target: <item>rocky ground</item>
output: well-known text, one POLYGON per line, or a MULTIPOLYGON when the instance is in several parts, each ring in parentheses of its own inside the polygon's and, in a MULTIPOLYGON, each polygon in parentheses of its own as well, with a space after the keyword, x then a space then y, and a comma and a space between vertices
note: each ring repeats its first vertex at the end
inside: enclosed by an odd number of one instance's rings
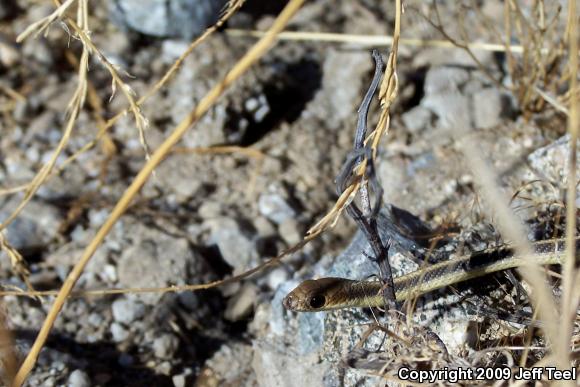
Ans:
MULTIPOLYGON (((178 147, 161 165, 97 251, 77 285, 78 289, 132 288, 204 283, 244 272, 300 241, 307 230, 328 211, 336 198, 333 181, 352 145, 357 108, 374 72, 369 50, 355 45, 281 41, 242 77, 184 138, 178 147), (223 144, 252 147, 259 157, 238 151, 222 154, 199 154, 194 149, 223 144)), ((340 254, 352 239, 357 227, 345 217, 331 230, 276 267, 241 282, 206 291, 73 298, 66 303, 27 385, 112 386, 208 386, 225 385, 262 386, 337 385, 340 374, 338 364, 353 348, 373 316, 361 311, 295 315, 282 309, 281 298, 302 279, 335 273, 363 279, 375 270, 368 260, 340 254)), ((548 203, 560 203, 564 196, 567 149, 565 117, 547 105, 530 113, 517 96, 500 86, 515 84, 503 54, 475 50, 479 65, 461 49, 402 46, 399 50, 399 94, 393 112, 390 132, 381 145, 377 175, 384 188, 384 200, 417 215, 435 229, 452 229, 465 235, 492 222, 477 192, 478 183, 465 164, 461 137, 470 137, 498 175, 498 183, 508 196, 532 181, 512 203, 521 220, 537 219, 548 203)), ((68 102, 79 78, 68 57, 79 55, 81 44, 56 22, 46 36, 15 43, 18 33, 53 10, 52 2, 20 0, 0 5, 0 220, 5 219, 23 198, 23 192, 9 193, 1 189, 27 184, 53 152, 62 136, 68 102)), ((8 243, 22 254, 31 269, 30 281, 37 290, 57 289, 123 192, 147 159, 131 114, 114 124, 106 139, 45 183, 21 214, 4 232, 8 243)), ((124 78, 139 96, 158 80, 221 6, 220 1, 176 1, 168 8, 163 1, 136 2, 118 1, 90 3, 92 39, 106 57, 133 76, 124 78)), ((145 138, 153 150, 255 41, 218 31, 188 57, 175 77, 142 106, 149 123, 145 138)), ((291 30, 384 35, 392 34, 395 4, 369 0, 357 2, 323 0, 308 3, 289 24, 291 30)), ((1 300, 19 355, 27 354, 53 300, 8 296, 1 300)), ((127 106, 118 90, 112 100, 109 74, 93 57, 88 78, 102 104, 102 119, 108 119, 127 106)), ((266 29, 284 4, 275 1, 265 8, 251 0, 227 23, 226 28, 266 29)), ((478 12, 465 13, 470 41, 498 41, 479 19, 502 20, 503 5, 487 0, 478 12)), ((94 108, 87 107, 80 115, 70 141, 57 165, 94 138, 99 127, 94 108)), ((429 12, 423 2, 410 3, 403 17, 403 37, 442 38, 417 12, 429 12)), ((466 358, 475 344, 464 337, 476 328, 462 316, 441 324, 443 331, 452 324, 459 339, 442 337, 454 356, 466 358)), ((0 282, 5 289, 26 288, 5 253, 0 253, 0 282)), ((455 1, 439 7, 450 33, 458 33, 455 1)), ((346 385, 376 385, 376 380, 360 371, 347 371, 346 385)), ((533 220, 534 232, 544 223, 533 220)), ((496 233, 477 231, 488 237, 496 233)))

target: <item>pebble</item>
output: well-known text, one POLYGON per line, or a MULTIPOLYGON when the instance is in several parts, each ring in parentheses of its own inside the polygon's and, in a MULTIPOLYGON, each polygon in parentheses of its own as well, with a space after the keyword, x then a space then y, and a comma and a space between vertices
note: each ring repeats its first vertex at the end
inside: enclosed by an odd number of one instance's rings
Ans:
POLYGON ((120 324, 116 322, 113 322, 110 327, 110 331, 114 342, 122 342, 128 338, 129 336, 129 331, 126 329, 120 324))
MULTIPOLYGON (((570 135, 565 135, 554 142, 544 147, 538 149, 528 156, 528 162, 535 175, 529 179, 538 178, 548 181, 556 187, 565 188, 567 183, 568 168, 570 139, 570 135)), ((577 170, 576 180, 580 179, 580 170, 577 170)), ((580 161, 580 147, 577 152, 577 156, 580 161)))
POLYGON ((212 231, 210 238, 211 243, 217 245, 224 260, 233 268, 239 270, 243 270, 247 268, 253 259, 257 258, 257 254, 254 243, 241 231, 240 227, 236 221, 230 218, 220 217, 206 222, 210 227, 212 231))
POLYGON ((282 267, 277 267, 269 272, 267 276, 267 283, 270 289, 275 290, 283 283, 287 280, 289 276, 287 270, 282 267))
POLYGON ((20 53, 9 40, 9 39, 0 34, 0 65, 4 66, 5 68, 9 68, 17 64, 20 60, 20 53))
POLYGON ((113 317, 116 322, 128 325, 145 315, 145 306, 138 301, 125 298, 121 298, 114 301, 112 305, 112 311, 113 317))
POLYGON ((259 197, 258 204, 259 212, 268 219, 277 224, 281 224, 288 219, 297 216, 294 210, 279 194, 271 193, 263 194, 259 197))
POLYGON ((179 340, 174 334, 165 333, 155 339, 153 343, 153 347, 154 355, 158 358, 165 359, 170 358, 174 355, 178 348, 179 344, 179 340))
POLYGON ((91 382, 89 377, 84 371, 77 369, 73 371, 72 371, 68 379, 68 387, 89 387, 91 386, 91 382))
POLYGON ((294 245, 300 242, 303 238, 303 234, 300 229, 300 226, 297 220, 293 218, 288 218, 279 225, 279 234, 288 245, 294 245))
POLYGON ((241 290, 228 300, 227 306, 224 315, 225 318, 230 321, 239 321, 247 317, 253 309, 257 299, 258 289, 253 283, 246 283, 242 286, 241 290))
POLYGON ((417 106, 404 113, 401 117, 403 123, 408 130, 413 133, 417 133, 428 128, 430 125, 433 118, 433 113, 428 109, 422 106, 417 106))
POLYGON ((491 87, 493 88, 485 88, 473 94, 473 106, 474 122, 476 127, 484 129, 492 128, 500 124, 503 108, 502 103, 503 99, 499 89, 491 87))
POLYGON ((457 92, 460 86, 468 81, 470 76, 467 70, 461 68, 446 66, 433 67, 427 72, 424 85, 424 89, 425 95, 439 94, 449 92, 457 92))

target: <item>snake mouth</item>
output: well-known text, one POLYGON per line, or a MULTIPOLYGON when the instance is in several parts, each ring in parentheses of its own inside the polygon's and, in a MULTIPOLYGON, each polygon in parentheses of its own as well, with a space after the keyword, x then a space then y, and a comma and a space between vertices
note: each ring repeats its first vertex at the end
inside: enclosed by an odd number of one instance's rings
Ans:
POLYGON ((292 294, 288 294, 283 300, 282 303, 285 308, 289 310, 295 310, 297 306, 295 296, 294 298, 292 294))

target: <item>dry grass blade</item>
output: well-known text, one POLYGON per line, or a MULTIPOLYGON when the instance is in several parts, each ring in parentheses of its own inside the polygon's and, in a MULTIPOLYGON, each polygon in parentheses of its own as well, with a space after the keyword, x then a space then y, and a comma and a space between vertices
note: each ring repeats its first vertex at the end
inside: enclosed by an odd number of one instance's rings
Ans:
POLYGON ((46 32, 51 23, 62 17, 67 10, 76 0, 66 0, 63 4, 59 5, 57 9, 52 13, 46 17, 34 23, 29 26, 17 37, 16 41, 21 42, 27 38, 34 33, 35 37, 39 35, 43 32, 46 32))
MULTIPOLYGON (((83 290, 71 292, 68 297, 89 297, 106 296, 124 294, 166 293, 171 293, 189 291, 196 291, 208 289, 239 281, 247 278, 270 267, 277 265, 282 259, 300 250, 307 244, 317 236, 310 236, 276 256, 259 265, 240 274, 224 279, 202 284, 177 285, 165 287, 131 288, 116 288, 83 290)), ((29 291, 25 291, 18 289, 12 290, 4 290, 0 291, 0 297, 8 296, 21 297, 36 297, 34 298, 56 296, 60 293, 56 290, 37 291, 33 290, 29 291)))
POLYGON ((23 383, 35 364, 38 356, 63 305, 93 254, 119 218, 124 212, 159 163, 167 156, 171 149, 182 137, 190 126, 199 120, 234 81, 239 77, 269 49, 274 42, 277 34, 284 28, 291 18, 300 8, 305 0, 292 0, 285 7, 275 20, 266 36, 257 42, 230 70, 219 84, 215 85, 199 103, 197 107, 180 122, 171 134, 159 147, 147 162, 117 203, 111 214, 85 250, 82 256, 67 277, 56 299, 49 312, 31 349, 17 373, 13 385, 18 387, 23 383))
MULTIPOLYGON (((394 38, 390 36, 376 35, 330 33, 309 31, 287 31, 278 35, 278 40, 289 41, 297 41, 320 42, 352 44, 356 44, 365 47, 377 47, 392 46, 394 38)), ((422 39, 402 38, 399 39, 399 44, 404 46, 423 47, 453 48, 457 48, 457 45, 447 40, 422 39)), ((507 47, 503 44, 474 42, 464 44, 471 50, 476 50, 498 52, 505 52, 507 47)), ((259 38, 265 35, 263 31, 232 29, 228 29, 224 32, 234 37, 250 37, 259 38)), ((513 53, 522 53, 524 48, 520 45, 513 45, 509 47, 513 53)))
POLYGON ((558 354, 560 363, 569 364, 569 345, 573 332, 573 323, 576 317, 578 305, 573 296, 576 287, 580 286, 575 283, 577 273, 575 268, 576 246, 574 240, 576 232, 576 207, 577 185, 576 179, 577 163, 578 120, 579 116, 578 109, 577 81, 578 67, 578 56, 574 54, 578 51, 578 31, 576 9, 576 0, 569 0, 567 33, 569 45, 569 64, 568 68, 570 76, 570 102, 568 120, 568 130, 570 138, 570 144, 568 166, 568 182, 566 202, 566 222, 567 248, 568 254, 563 270, 563 294, 561 320, 561 334, 559 342, 560 351, 558 354))
POLYGON ((4 385, 9 386, 12 384, 17 370, 18 364, 14 348, 14 342, 7 323, 5 313, 0 309, 0 363, 2 370, 0 372, 3 376, 4 385))
POLYGON ((9 256, 11 263, 12 269, 22 280, 26 285, 27 289, 30 291, 35 291, 29 280, 30 274, 29 270, 28 265, 20 253, 13 247, 7 242, 2 232, 0 232, 0 251, 4 251, 9 256))

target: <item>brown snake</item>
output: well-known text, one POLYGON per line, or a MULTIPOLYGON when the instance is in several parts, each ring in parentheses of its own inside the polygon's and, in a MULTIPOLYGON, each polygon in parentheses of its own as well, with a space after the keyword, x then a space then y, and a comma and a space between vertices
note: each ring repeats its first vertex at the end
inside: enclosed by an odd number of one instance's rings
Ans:
MULTIPOLYGON (((514 254, 511 248, 502 247, 475 253, 425 267, 394 279, 396 297, 397 301, 403 301, 422 294, 454 284, 476 278, 492 273, 531 264, 536 265, 562 264, 565 256, 565 239, 553 239, 533 243, 533 250, 535 254, 531 256, 519 256, 514 254)), ((312 312, 354 307, 379 307, 384 305, 380 281, 363 281, 332 277, 304 281, 284 298, 283 304, 288 310, 303 312, 312 312)), ((580 237, 576 237, 576 258, 580 249, 580 237)))

